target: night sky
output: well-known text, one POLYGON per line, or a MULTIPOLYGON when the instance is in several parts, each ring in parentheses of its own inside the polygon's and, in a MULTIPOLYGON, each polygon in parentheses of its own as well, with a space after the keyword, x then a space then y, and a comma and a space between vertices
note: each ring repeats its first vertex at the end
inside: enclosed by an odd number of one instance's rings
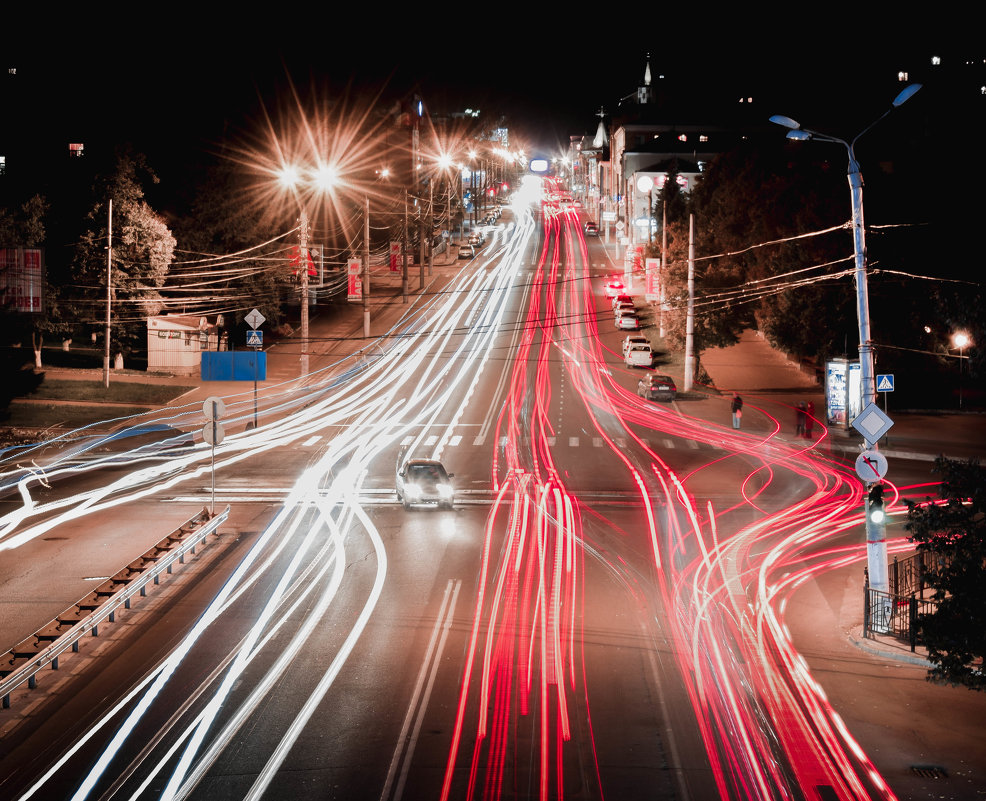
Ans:
POLYGON ((806 24, 801 17, 768 15, 764 10, 738 19, 696 20, 697 12, 670 18, 665 12, 612 18, 608 9, 577 11, 570 6, 435 6, 389 11, 378 6, 334 5, 320 12, 305 8, 226 6, 225 17, 211 19, 175 4, 130 7, 96 19, 90 7, 80 7, 78 17, 51 16, 12 20, 3 44, 4 68, 17 67, 20 101, 31 106, 31 126, 84 142, 101 136, 130 142, 153 157, 210 147, 230 133, 247 131, 286 98, 292 82, 303 97, 318 93, 363 98, 379 94, 382 103, 418 90, 434 114, 479 106, 487 120, 503 116, 513 132, 531 148, 550 149, 573 134, 592 134, 600 107, 613 114, 620 98, 635 92, 649 55, 654 81, 663 81, 714 118, 716 103, 754 94, 764 119, 779 112, 819 126, 861 104, 870 122, 893 96, 895 70, 922 67, 940 49, 958 58, 963 48, 952 33, 943 36, 929 20, 888 22, 889 15, 847 19, 832 13, 806 24), (37 34, 16 36, 17 29, 37 34))

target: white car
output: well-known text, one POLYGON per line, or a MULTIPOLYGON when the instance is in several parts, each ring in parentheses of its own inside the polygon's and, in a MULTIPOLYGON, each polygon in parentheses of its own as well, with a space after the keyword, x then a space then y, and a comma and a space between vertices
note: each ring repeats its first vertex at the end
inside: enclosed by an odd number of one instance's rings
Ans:
POLYGON ((650 345, 650 342, 648 338, 639 334, 635 334, 633 335, 629 335, 622 341, 622 352, 625 357, 629 348, 634 345, 646 345, 649 349, 650 345))
POLYGON ((652 367, 653 361, 653 355, 649 343, 639 343, 630 346, 626 351, 624 357, 626 367, 636 367, 638 366, 648 368, 652 367))
POLYGON ((447 472, 440 461, 426 459, 410 459, 398 471, 396 478, 396 492, 398 501, 407 509, 416 504, 433 504, 441 508, 452 508, 454 501, 454 486, 451 481, 455 474, 447 472))
POLYGON ((616 316, 615 322, 616 328, 627 330, 636 330, 640 328, 639 319, 635 312, 625 312, 616 316))

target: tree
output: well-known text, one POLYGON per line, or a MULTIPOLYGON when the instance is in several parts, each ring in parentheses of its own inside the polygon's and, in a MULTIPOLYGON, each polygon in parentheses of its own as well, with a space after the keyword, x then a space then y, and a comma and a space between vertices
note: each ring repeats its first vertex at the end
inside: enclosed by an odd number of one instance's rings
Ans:
POLYGON ((163 219, 145 202, 142 181, 158 181, 142 156, 125 149, 117 152, 115 162, 105 174, 98 177, 94 190, 95 201, 88 215, 88 223, 74 249, 72 268, 76 302, 82 310, 81 321, 98 329, 106 301, 107 262, 106 249, 110 204, 112 199, 113 250, 110 274, 113 335, 116 341, 113 351, 125 355, 146 346, 146 317, 158 313, 162 304, 160 292, 174 256, 175 240, 163 219))
POLYGON ((986 472, 977 461, 960 462, 939 457, 933 470, 942 476, 939 499, 928 498, 924 503, 908 502, 908 522, 904 525, 920 551, 936 553, 936 566, 926 576, 926 581, 933 589, 937 607, 933 613, 920 616, 918 624, 921 636, 934 666, 928 673, 929 680, 961 684, 980 691, 986 690, 986 674, 983 667, 983 658, 986 653, 986 497, 986 472))
MULTIPOLYGON (((263 207, 247 201, 249 188, 243 168, 234 162, 222 161, 198 169, 206 178, 194 189, 194 196, 187 202, 191 212, 177 222, 176 233, 182 252, 182 262, 172 274, 169 286, 170 292, 186 294, 181 286, 202 281, 193 277, 205 271, 212 273, 210 289, 206 297, 190 298, 191 307, 222 312, 229 328, 235 323, 245 328, 243 317, 256 307, 266 319, 268 328, 274 330, 284 318, 284 301, 291 293, 292 278, 286 255, 272 255, 271 247, 257 249, 263 242, 276 240, 277 234, 263 207), (230 276, 224 280, 215 280, 214 275, 226 271, 230 276)), ((288 246, 277 240, 274 250, 284 250, 288 246)))
MULTIPOLYGON (((0 336, 6 342, 26 345, 29 337, 34 356, 34 369, 42 369, 42 344, 46 334, 65 335, 70 328, 64 316, 58 284, 50 280, 49 274, 46 270, 44 277, 42 310, 35 313, 20 313, 8 310, 0 303, 0 336)), ((49 213, 50 205, 45 197, 35 194, 14 208, 0 208, 0 247, 15 248, 43 248, 47 242, 47 231, 46 220, 49 213)))

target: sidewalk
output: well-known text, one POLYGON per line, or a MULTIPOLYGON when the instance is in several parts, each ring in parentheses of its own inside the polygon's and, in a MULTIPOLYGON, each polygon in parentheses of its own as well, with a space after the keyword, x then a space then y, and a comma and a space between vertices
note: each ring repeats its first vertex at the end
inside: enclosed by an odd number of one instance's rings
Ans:
MULTIPOLYGON (((863 636, 864 561, 819 573, 791 595, 784 617, 794 642, 835 710, 900 799, 968 799, 986 797, 986 738, 982 737, 986 710, 986 693, 927 682, 927 651, 919 644, 912 653, 909 644, 889 635, 863 636)), ((795 405, 800 401, 814 401, 817 418, 824 415, 824 391, 755 332, 746 332, 736 346, 706 350, 701 361, 721 396, 713 395, 700 406, 705 417, 728 426, 731 393, 737 391, 744 399, 744 408, 761 410, 781 421, 781 439, 803 443, 795 434, 795 405)), ((929 462, 941 454, 955 459, 986 458, 986 414, 893 412, 891 394, 889 415, 895 424, 879 448, 890 459, 929 462)), ((862 437, 850 432, 831 430, 818 449, 851 462, 861 450, 862 437)), ((744 415, 743 427, 768 430, 768 420, 760 413, 744 415)), ((865 538, 860 520, 860 539, 865 538)))
MULTIPOLYGON (((729 420, 728 405, 732 392, 738 392, 747 407, 761 408, 780 422, 783 437, 795 437, 795 407, 799 401, 814 401, 816 418, 824 418, 824 390, 810 376, 803 373, 781 353, 772 348, 756 331, 745 331, 737 345, 708 349, 702 354, 701 362, 716 388, 724 395, 717 401, 722 407, 722 422, 729 420)), ((895 424, 878 446, 886 457, 931 462, 940 455, 955 459, 977 458, 986 462, 986 414, 950 412, 894 412, 892 393, 888 414, 895 424)), ((855 458, 863 444, 862 437, 853 430, 831 429, 823 447, 855 458)), ((816 423, 816 439, 820 426, 816 423)))

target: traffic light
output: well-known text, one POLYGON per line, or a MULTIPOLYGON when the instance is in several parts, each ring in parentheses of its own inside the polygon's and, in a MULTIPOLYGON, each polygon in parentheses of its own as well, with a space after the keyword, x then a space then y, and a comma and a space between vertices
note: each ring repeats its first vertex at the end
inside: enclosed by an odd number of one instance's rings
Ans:
POLYGON ((884 498, 884 488, 882 483, 874 483, 869 490, 867 500, 867 513, 869 521, 875 524, 883 523, 885 519, 884 498))

